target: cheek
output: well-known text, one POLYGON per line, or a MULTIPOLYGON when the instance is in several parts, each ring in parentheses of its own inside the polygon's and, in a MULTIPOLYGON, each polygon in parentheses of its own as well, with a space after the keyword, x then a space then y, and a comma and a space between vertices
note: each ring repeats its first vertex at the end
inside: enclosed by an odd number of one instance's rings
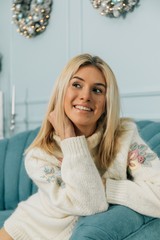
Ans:
POLYGON ((65 99, 64 101, 64 110, 65 114, 67 110, 67 105, 65 99))
POLYGON ((106 107, 106 103, 105 99, 101 99, 103 100, 100 100, 98 106, 99 104, 99 109, 103 114, 105 111, 106 107))
POLYGON ((72 91, 68 90, 67 89, 64 99, 64 110, 67 111, 67 110, 71 105, 73 101, 74 97, 72 91))

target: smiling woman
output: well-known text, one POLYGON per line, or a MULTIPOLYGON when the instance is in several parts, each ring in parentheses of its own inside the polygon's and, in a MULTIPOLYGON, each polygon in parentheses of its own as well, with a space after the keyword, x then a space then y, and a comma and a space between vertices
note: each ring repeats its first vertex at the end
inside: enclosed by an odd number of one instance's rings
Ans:
POLYGON ((55 84, 53 94, 50 100, 47 113, 37 136, 26 152, 25 163, 26 170, 29 176, 38 187, 38 192, 19 204, 13 214, 5 221, 4 227, 0 232, 0 240, 30 240, 34 239, 49 240, 63 240, 94 239, 99 240, 99 232, 102 232, 103 240, 111 238, 121 240, 141 227, 143 223, 137 219, 149 221, 154 217, 160 217, 160 174, 160 162, 157 156, 141 138, 134 122, 130 119, 120 118, 120 107, 119 93, 116 79, 111 69, 106 62, 99 57, 88 54, 82 54, 72 58, 62 71, 55 84), (93 219, 95 228, 86 228, 83 219, 93 219), (85 228, 84 235, 79 230, 79 225, 85 228), (113 216, 111 223, 110 222, 112 212, 113 216), (101 226, 106 227, 101 231, 101 226), (146 160, 150 162, 146 166, 146 160), (121 235, 118 234, 122 228, 121 235))

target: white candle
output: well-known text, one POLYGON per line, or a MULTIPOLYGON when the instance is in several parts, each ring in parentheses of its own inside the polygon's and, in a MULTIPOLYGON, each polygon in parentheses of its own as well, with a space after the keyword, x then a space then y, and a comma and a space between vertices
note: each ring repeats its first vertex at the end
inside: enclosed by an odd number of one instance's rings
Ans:
POLYGON ((13 84, 12 91, 12 100, 11 105, 12 103, 11 108, 11 114, 14 115, 15 115, 15 87, 13 84))

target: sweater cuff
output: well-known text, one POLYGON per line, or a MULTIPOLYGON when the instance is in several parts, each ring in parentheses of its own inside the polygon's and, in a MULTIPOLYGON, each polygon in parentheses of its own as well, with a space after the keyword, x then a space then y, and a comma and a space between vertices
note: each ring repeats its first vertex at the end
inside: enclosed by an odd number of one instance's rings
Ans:
POLYGON ((77 137, 74 137, 65 139, 61 141, 61 148, 64 155, 64 156, 68 156, 83 155, 85 154, 86 155, 90 154, 87 143, 85 136, 81 136, 77 137))
POLYGON ((127 185, 126 180, 119 180, 107 179, 106 186, 106 193, 107 201, 108 203, 117 204, 124 204, 122 203, 126 202, 126 196, 128 195, 127 192, 127 185))

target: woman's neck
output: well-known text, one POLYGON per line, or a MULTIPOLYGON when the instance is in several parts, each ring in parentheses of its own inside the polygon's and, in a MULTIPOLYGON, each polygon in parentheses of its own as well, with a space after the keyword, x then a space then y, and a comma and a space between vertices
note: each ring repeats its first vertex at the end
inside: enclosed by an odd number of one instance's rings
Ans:
POLYGON ((79 127, 75 126, 74 125, 75 131, 76 136, 80 136, 84 135, 85 137, 89 137, 90 136, 95 132, 96 128, 96 126, 92 127, 90 127, 86 126, 88 127, 78 126, 79 127))

